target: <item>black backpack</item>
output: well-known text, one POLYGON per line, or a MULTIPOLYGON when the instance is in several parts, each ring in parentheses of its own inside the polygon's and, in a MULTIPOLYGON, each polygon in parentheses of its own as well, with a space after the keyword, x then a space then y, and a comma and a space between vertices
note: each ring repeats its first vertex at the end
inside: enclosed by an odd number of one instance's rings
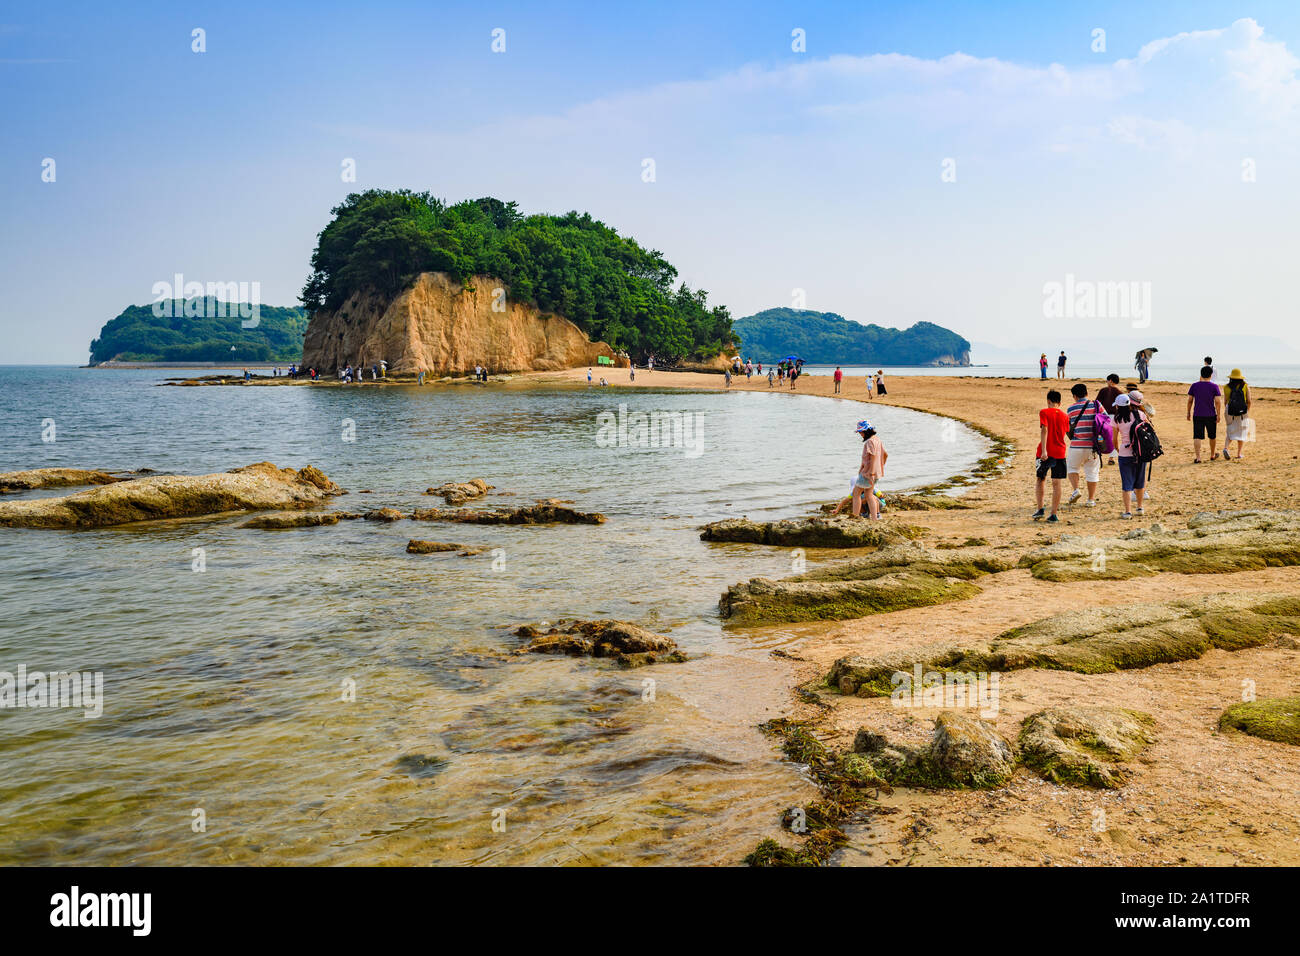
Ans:
POLYGON ((1143 463, 1149 463, 1164 454, 1158 437, 1149 419, 1145 419, 1132 425, 1131 443, 1136 460, 1143 463))
POLYGON ((1245 395, 1245 383, 1229 381, 1228 386, 1228 399, 1226 411, 1228 415, 1237 416, 1245 415, 1248 410, 1245 395))

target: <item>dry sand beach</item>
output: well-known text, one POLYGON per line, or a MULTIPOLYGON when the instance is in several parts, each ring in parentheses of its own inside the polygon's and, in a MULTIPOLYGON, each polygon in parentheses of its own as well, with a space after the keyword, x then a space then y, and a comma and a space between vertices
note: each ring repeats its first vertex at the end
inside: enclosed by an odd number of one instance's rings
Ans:
MULTIPOLYGON (((1300 650, 1294 636, 1280 635, 1259 646, 1230 651, 1213 647, 1197 658, 1100 674, 1030 667, 1002 674, 996 728, 1009 741, 1026 716, 1049 707, 1082 704, 1120 707, 1152 715, 1152 742, 1130 764, 1131 777, 1116 790, 1056 785, 1021 767, 1006 785, 987 790, 930 790, 895 787, 862 824, 845 826, 848 844, 830 860, 847 864, 1235 865, 1300 863, 1300 763, 1294 746, 1218 729, 1220 714, 1241 700, 1248 680, 1260 699, 1294 695, 1300 687, 1300 650)), ((1192 463, 1190 424, 1185 421, 1186 384, 1151 381, 1144 387, 1167 453, 1155 465, 1152 487, 1156 498, 1143 518, 1121 521, 1117 468, 1103 468, 1097 508, 1063 507, 1060 527, 1033 522, 1033 455, 1044 392, 1059 382, 961 377, 894 377, 884 402, 961 419, 1015 443, 1016 451, 1002 475, 970 487, 963 499, 969 510, 887 512, 886 523, 905 522, 925 528, 922 544, 955 546, 979 538, 1012 558, 1068 535, 1115 536, 1141 528, 1181 529, 1199 511, 1296 508, 1300 392, 1286 389, 1253 389, 1260 437, 1241 462, 1192 463)), ((897 708, 888 697, 847 696, 826 685, 825 677, 837 658, 907 650, 946 640, 980 641, 1069 609, 1167 602, 1207 594, 1300 591, 1300 566, 1282 566, 1223 573, 1163 573, 1109 581, 1051 581, 1020 567, 978 579, 979 594, 965 600, 847 620, 778 625, 795 638, 786 648, 799 662, 803 688, 792 688, 788 713, 832 749, 848 750, 859 727, 918 744, 929 738, 936 708, 897 708)), ((863 418, 872 416, 863 381, 845 381, 843 395, 834 398, 830 376, 803 376, 798 392, 863 403, 863 418)), ((639 371, 636 387, 719 388, 718 375, 639 371)), ((733 380, 735 389, 769 390, 766 376, 733 380)), ((536 377, 585 381, 586 369, 536 377)), ((624 369, 605 373, 615 388, 629 384, 624 369)), ((856 469, 856 451, 848 444, 844 471, 856 469)))

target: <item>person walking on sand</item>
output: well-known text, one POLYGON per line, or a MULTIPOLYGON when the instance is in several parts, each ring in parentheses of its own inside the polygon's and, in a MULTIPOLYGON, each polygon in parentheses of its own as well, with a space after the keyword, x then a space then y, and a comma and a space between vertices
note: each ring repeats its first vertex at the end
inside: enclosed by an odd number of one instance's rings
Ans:
POLYGON ((887 393, 884 381, 883 370, 878 370, 876 374, 875 381, 876 391, 877 397, 885 396, 887 393))
POLYGON ((1066 441, 1069 425, 1068 417, 1061 407, 1062 395, 1054 388, 1046 394, 1047 406, 1039 413, 1040 439, 1036 453, 1036 497, 1037 511, 1031 516, 1035 521, 1044 518, 1044 502, 1046 481, 1050 474, 1052 482, 1052 499, 1051 512, 1047 519, 1051 524, 1059 521, 1057 514, 1061 501, 1061 481, 1066 478, 1068 447, 1066 441))
POLYGON ((843 375, 841 368, 837 365, 833 374, 834 386, 834 393, 838 395, 841 391, 841 386, 843 375))
POLYGON ((730 367, 724 369, 724 376, 725 384, 728 389, 730 388, 731 384, 732 377, 730 367))
POLYGON ((1057 378, 1063 380, 1065 377, 1065 373, 1067 358, 1063 349, 1059 355, 1057 361, 1057 378))
POLYGON ((795 391, 797 379, 801 373, 799 367, 795 366, 790 371, 789 377, 790 389, 795 391))
POLYGON ((630 381, 635 382, 636 373, 635 364, 631 362, 629 366, 629 371, 630 381))
POLYGON ((1230 373, 1226 388, 1225 416, 1226 432, 1223 453, 1224 460, 1230 460, 1230 443, 1237 441, 1236 461, 1242 461, 1244 457, 1244 443, 1248 440, 1246 423, 1253 403, 1248 386, 1239 368, 1233 368, 1230 373))
POLYGON ((1115 443, 1119 453, 1119 465, 1124 509, 1120 517, 1126 520, 1132 519, 1134 515, 1142 516, 1144 512, 1146 465, 1135 457, 1133 446, 1133 429, 1147 417, 1138 409, 1133 406, 1128 394, 1117 397, 1114 406, 1114 425, 1115 443), (1136 510, 1130 509, 1136 495, 1136 510))
POLYGON ((1214 369, 1214 364, 1212 356, 1205 356, 1203 360, 1203 366, 1212 368, 1211 369, 1210 381, 1217 383, 1217 374, 1214 369))
MULTIPOLYGON (((590 388, 593 382, 593 378, 592 369, 589 367, 587 371, 587 379, 588 385, 590 388)), ((476 372, 477 374, 477 367, 476 372)))
POLYGON ((1040 376, 1042 380, 1046 380, 1047 376, 1048 360, 1045 352, 1041 353, 1039 362, 1040 366, 1040 376))
POLYGON ((770 388, 774 387, 775 381, 775 371, 770 365, 769 367, 767 377, 770 388))
POLYGON ((875 485, 878 479, 883 477, 888 454, 870 422, 865 420, 856 423, 855 431, 862 436, 863 448, 860 468, 854 483, 852 506, 853 517, 860 517, 862 510, 863 496, 867 499, 868 513, 871 520, 880 520, 879 502, 875 494, 875 485))
POLYGON ((1080 474, 1086 484, 1087 496, 1084 507, 1095 507, 1102 460, 1094 446, 1097 413, 1101 408, 1100 403, 1087 397, 1088 387, 1083 383, 1076 383, 1071 390, 1074 401, 1067 411, 1069 422, 1067 460, 1067 476, 1073 490, 1067 504, 1073 505, 1081 496, 1080 474))
POLYGON ((1217 424, 1221 417, 1223 402, 1221 388, 1211 380, 1214 372, 1212 366, 1206 365, 1201 370, 1199 381, 1191 385, 1188 391, 1187 420, 1193 422, 1193 436, 1195 456, 1194 463, 1202 463, 1201 452, 1202 440, 1208 437, 1211 460, 1216 460, 1217 424))

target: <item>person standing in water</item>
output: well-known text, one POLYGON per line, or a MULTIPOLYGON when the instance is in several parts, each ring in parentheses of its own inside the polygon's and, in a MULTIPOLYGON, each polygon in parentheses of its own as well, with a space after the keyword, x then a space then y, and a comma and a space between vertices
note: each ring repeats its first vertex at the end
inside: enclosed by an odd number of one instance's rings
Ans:
POLYGON ((863 448, 860 468, 854 483, 852 506, 853 517, 861 516, 863 497, 866 497, 869 516, 872 520, 880 520, 879 502, 875 494, 875 486, 878 479, 883 477, 888 455, 874 428, 869 421, 864 420, 857 423, 855 431, 862 436, 863 448))

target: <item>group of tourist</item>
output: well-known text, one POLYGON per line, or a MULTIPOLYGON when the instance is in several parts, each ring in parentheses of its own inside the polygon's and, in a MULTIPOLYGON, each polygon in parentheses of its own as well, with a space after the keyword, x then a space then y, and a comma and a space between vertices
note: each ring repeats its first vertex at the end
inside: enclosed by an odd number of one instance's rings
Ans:
MULTIPOLYGON (((1138 387, 1142 383, 1130 383, 1121 388, 1119 375, 1112 372, 1094 398, 1088 399, 1089 386, 1081 382, 1071 387, 1072 404, 1063 409, 1061 393, 1054 389, 1047 391, 1047 406, 1039 412, 1040 439, 1036 453, 1035 518, 1057 523, 1064 479, 1069 481, 1073 490, 1066 504, 1073 504, 1086 494, 1084 507, 1096 506, 1101 470, 1107 462, 1118 467, 1124 519, 1145 515, 1145 504, 1153 500, 1149 487, 1153 461, 1164 453, 1154 426, 1156 411, 1138 387), (1050 513, 1045 512, 1046 482, 1052 481, 1050 513)), ((1198 379, 1187 391, 1186 420, 1191 421, 1195 464, 1203 463, 1202 444, 1208 440, 1209 460, 1218 460, 1218 423, 1226 424, 1222 459, 1232 461, 1229 446, 1236 441, 1236 461, 1244 459, 1244 443, 1254 440, 1250 390, 1240 369, 1232 369, 1224 389, 1218 386, 1212 357, 1206 356, 1198 379)))

